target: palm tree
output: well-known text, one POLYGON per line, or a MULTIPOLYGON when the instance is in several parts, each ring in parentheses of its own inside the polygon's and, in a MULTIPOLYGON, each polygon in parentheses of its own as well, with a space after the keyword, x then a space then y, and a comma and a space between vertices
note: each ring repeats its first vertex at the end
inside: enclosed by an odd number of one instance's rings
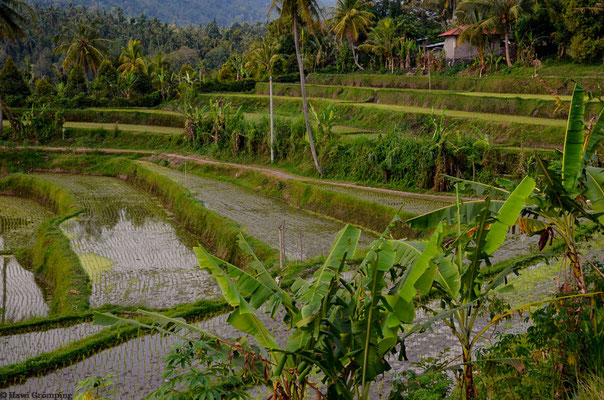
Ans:
POLYGON ((29 22, 37 19, 35 12, 26 2, 19 0, 0 0, 0 40, 14 40, 23 38, 25 36, 24 25, 29 22))
POLYGON ((65 58, 62 65, 64 71, 71 67, 81 68, 85 72, 95 76, 97 69, 105 57, 104 55, 107 51, 107 45, 110 41, 101 37, 93 24, 80 21, 68 25, 52 40, 59 45, 53 50, 53 54, 65 53, 65 58))
POLYGON ((268 38, 264 37, 261 42, 256 42, 253 46, 249 56, 249 64, 256 67, 259 70, 264 70, 269 76, 273 76, 273 68, 275 63, 279 58, 277 47, 274 41, 269 40, 268 38))
POLYGON ((398 26, 391 17, 380 19, 374 29, 368 34, 368 42, 358 47, 369 50, 377 55, 386 59, 386 66, 390 68, 392 73, 394 72, 394 52, 400 40, 396 32, 398 26))
POLYGON ((490 32, 497 29, 502 29, 504 34, 504 41, 507 66, 512 66, 510 47, 510 40, 513 35, 513 25, 517 20, 522 10, 522 0, 465 0, 457 6, 459 10, 471 9, 476 7, 485 9, 486 17, 482 25, 483 30, 490 32))
POLYGON ((126 47, 122 47, 122 53, 119 58, 120 65, 117 69, 124 75, 129 72, 133 73, 141 69, 146 76, 148 73, 148 64, 146 59, 143 55, 143 48, 141 42, 138 40, 134 40, 131 38, 128 42, 126 47))
POLYGON ((363 0, 338 0, 336 6, 329 8, 331 17, 329 20, 333 24, 332 31, 340 41, 347 40, 351 47, 355 64, 360 69, 364 69, 358 62, 358 56, 355 44, 361 36, 367 35, 367 30, 375 16, 368 10, 369 4, 363 0))
POLYGON ((465 24, 468 24, 461 33, 459 37, 459 43, 467 42, 471 45, 476 48, 481 63, 480 70, 480 76, 482 76, 486 68, 485 53, 488 42, 488 38, 489 32, 484 30, 485 15, 483 7, 468 7, 458 8, 456 14, 458 20, 465 24))
POLYGON ((279 12, 279 23, 282 25, 291 24, 292 28, 296 54, 300 77, 301 91, 305 124, 311 152, 315 166, 320 175, 322 175, 322 170, 319 164, 311 129, 309 118, 309 111, 306 97, 304 67, 300 48, 298 26, 300 20, 313 28, 315 20, 320 18, 319 6, 316 0, 273 0, 268 13, 275 9, 279 12))
MULTIPOLYGON (((35 21, 37 18, 32 8, 24 2, 19 0, 0 0, 0 41, 14 40, 22 38, 26 35, 23 26, 30 21, 35 21)), ((2 135, 3 113, 3 109, 2 105, 4 102, 0 98, 0 138, 2 135)))

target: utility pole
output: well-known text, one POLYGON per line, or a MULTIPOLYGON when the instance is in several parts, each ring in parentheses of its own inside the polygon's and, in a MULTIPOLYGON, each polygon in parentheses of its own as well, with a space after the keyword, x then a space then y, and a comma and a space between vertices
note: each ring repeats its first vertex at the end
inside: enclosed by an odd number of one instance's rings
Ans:
POLYGON ((270 141, 271 159, 271 163, 275 162, 274 161, 274 132, 273 99, 273 86, 272 82, 273 82, 272 76, 270 76, 269 79, 270 102, 270 141))

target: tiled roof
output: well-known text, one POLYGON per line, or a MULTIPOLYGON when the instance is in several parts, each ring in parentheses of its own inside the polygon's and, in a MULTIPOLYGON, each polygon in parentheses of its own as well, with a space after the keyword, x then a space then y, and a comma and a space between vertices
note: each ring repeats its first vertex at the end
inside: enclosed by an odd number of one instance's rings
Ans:
MULTIPOLYGON (((439 37, 454 36, 458 36, 470 25, 461 25, 457 27, 456 27, 445 32, 437 36, 439 37)), ((484 31, 484 34, 488 34, 493 35, 500 34, 500 32, 496 30, 492 30, 491 32, 484 31)))

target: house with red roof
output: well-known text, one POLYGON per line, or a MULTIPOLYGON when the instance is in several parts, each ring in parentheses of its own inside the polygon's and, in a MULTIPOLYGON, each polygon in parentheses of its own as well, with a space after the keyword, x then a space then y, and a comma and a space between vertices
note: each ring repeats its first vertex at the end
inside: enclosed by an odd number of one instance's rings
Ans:
MULTIPOLYGON (((444 42, 443 48, 445 61, 450 64, 461 62, 469 61, 478 55, 476 48, 467 42, 460 43, 459 37, 464 30, 469 26, 467 25, 460 25, 439 35, 439 38, 443 38, 444 42)), ((490 42, 486 49, 485 55, 493 54, 497 56, 505 54, 505 52, 503 40, 500 33, 496 31, 483 33, 490 36, 490 42)))

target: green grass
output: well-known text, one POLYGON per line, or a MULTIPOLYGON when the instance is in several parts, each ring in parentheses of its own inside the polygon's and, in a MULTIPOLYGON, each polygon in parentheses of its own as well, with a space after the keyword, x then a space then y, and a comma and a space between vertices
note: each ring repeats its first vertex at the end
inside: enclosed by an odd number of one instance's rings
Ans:
POLYGON ((124 132, 146 132, 151 133, 174 134, 181 134, 185 131, 183 128, 179 128, 160 126, 144 125, 100 123, 94 122, 70 122, 68 121, 64 123, 64 128, 87 129, 98 129, 113 130, 117 129, 124 132))
MULTIPOLYGON (((538 79, 534 78, 522 70, 523 76, 512 76, 501 74, 497 76, 482 77, 456 76, 452 77, 446 76, 413 76, 369 74, 310 74, 306 83, 315 84, 363 87, 392 88, 425 89, 483 92, 524 94, 548 94, 549 92, 538 79)), ((544 78, 548 86, 561 95, 572 95, 575 80, 581 84, 589 90, 599 93, 599 87, 603 74, 601 68, 594 67, 583 77, 574 76, 570 73, 562 73, 558 76, 544 78)), ((548 74, 556 71, 552 69, 548 74)))
MULTIPOLYGON (((337 104, 352 105, 361 108, 366 108, 380 110, 385 110, 398 113, 429 115, 435 114, 439 115, 443 114, 448 117, 461 119, 480 120, 491 122, 529 124, 534 125, 562 127, 566 125, 566 121, 544 118, 539 118, 511 115, 505 115, 490 113, 471 112, 455 110, 440 110, 427 107, 407 106, 388 104, 362 103, 343 101, 345 100, 329 100, 337 104)), ((269 97, 265 95, 245 94, 231 94, 222 93, 213 95, 228 98, 237 98, 267 101, 269 97)), ((274 100, 285 101, 289 100, 301 103, 299 99, 286 96, 274 96, 274 100)), ((320 104, 324 99, 311 97, 309 100, 320 104)))
MULTIPOLYGON (((497 145, 549 148, 556 146, 561 146, 566 123, 562 120, 475 113, 448 110, 444 112, 447 117, 446 123, 450 125, 462 136, 475 137, 476 129, 489 136, 492 144, 497 145)), ((403 135, 424 138, 431 137, 432 133, 429 123, 433 115, 438 119, 443 111, 420 107, 408 107, 384 104, 364 103, 355 103, 314 98, 310 100, 316 109, 333 105, 337 125, 351 126, 368 131, 400 131, 403 135)), ((220 99, 224 99, 236 107, 242 106, 245 112, 265 112, 268 108, 268 96, 258 95, 226 94, 201 95, 203 102, 220 99)), ((301 100, 297 98, 276 96, 274 100, 275 108, 279 115, 300 116, 301 100)))
MULTIPOLYGON (((346 87, 331 85, 307 85, 307 95, 312 98, 327 98, 342 101, 361 102, 440 109, 454 110, 486 114, 504 114, 530 117, 567 119, 568 111, 563 107, 559 107, 557 101, 552 95, 495 93, 460 92, 441 90, 387 89, 364 87, 346 87)), ((274 84, 274 96, 300 97, 300 86, 293 84, 274 84)), ((594 101, 589 103, 587 112, 589 116, 597 114, 601 106, 594 101)), ((258 83, 256 87, 256 94, 269 95, 269 86, 264 83, 258 83)), ((563 101, 568 105, 571 96, 562 96, 563 101)))

